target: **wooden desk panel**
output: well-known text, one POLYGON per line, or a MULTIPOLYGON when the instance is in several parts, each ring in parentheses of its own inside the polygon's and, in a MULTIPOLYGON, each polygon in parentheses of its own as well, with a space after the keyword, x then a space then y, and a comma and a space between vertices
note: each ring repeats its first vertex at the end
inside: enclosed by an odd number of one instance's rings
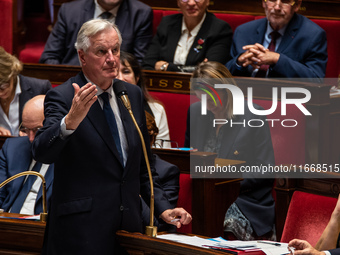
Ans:
MULTIPOLYGON (((0 254, 22 255, 24 254, 31 255, 40 254, 43 241, 44 234, 45 228, 45 223, 39 221, 23 220, 4 218, 0 218, 0 254)), ((20 215, 18 214, 0 213, 0 217, 17 217, 20 215)))

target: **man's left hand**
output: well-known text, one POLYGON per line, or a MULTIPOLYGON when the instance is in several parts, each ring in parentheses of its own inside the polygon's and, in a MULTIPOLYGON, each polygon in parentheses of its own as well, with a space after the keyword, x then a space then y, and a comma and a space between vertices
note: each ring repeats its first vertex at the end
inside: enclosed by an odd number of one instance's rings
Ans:
POLYGON ((192 221, 192 217, 185 209, 181 208, 175 208, 173 209, 169 209, 164 211, 160 216, 160 218, 166 222, 166 223, 174 225, 178 228, 179 228, 183 225, 187 225, 188 224, 192 221))

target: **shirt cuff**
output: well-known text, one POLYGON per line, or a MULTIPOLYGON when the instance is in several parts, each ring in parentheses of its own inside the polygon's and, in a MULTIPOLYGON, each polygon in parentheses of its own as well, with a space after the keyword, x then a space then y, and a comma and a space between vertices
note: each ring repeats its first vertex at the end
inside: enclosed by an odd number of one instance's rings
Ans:
POLYGON ((322 251, 326 254, 324 255, 330 255, 332 254, 328 251, 322 251))
POLYGON ((76 130, 68 130, 66 129, 66 125, 65 121, 66 115, 61 121, 61 129, 60 136, 63 140, 64 139, 70 135, 74 133, 73 132, 76 130))

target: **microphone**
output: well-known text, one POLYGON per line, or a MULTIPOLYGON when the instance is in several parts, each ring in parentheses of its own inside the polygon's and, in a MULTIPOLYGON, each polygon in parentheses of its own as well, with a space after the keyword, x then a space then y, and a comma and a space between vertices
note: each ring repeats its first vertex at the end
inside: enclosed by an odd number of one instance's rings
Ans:
POLYGON ((136 121, 132 111, 130 102, 126 88, 123 82, 116 82, 118 83, 114 83, 113 88, 115 93, 121 100, 123 104, 128 111, 139 134, 143 150, 145 160, 147 167, 150 185, 150 192, 151 190, 150 199, 150 226, 146 226, 146 228, 145 232, 148 236, 155 237, 157 236, 157 226, 153 226, 154 218, 154 192, 152 175, 149 162, 146 148, 144 139, 140 129, 136 121))
POLYGON ((33 171, 25 171, 20 173, 19 173, 7 179, 3 182, 0 185, 0 189, 13 180, 26 175, 35 175, 41 178, 42 182, 42 190, 43 208, 43 213, 40 214, 40 221, 45 222, 46 222, 47 218, 47 214, 46 189, 46 182, 44 176, 37 172, 33 171))

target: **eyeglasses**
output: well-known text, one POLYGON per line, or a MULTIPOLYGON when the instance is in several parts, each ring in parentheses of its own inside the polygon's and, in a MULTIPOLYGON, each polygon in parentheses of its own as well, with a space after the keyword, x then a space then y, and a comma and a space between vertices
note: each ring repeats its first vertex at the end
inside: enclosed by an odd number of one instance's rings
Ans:
MULTIPOLYGON (((281 0, 279 1, 283 4, 281 5, 289 6, 287 5, 293 6, 295 3, 295 1, 289 0, 281 0)), ((277 3, 277 0, 265 0, 265 2, 269 4, 274 5, 277 3)))
POLYGON ((0 84, 0 91, 2 91, 10 87, 10 83, 8 82, 0 84))
POLYGON ((19 131, 25 134, 28 134, 30 131, 34 133, 35 135, 37 131, 41 128, 43 127, 36 127, 31 129, 23 126, 22 122, 19 127, 19 131))
MULTIPOLYGON (((180 0, 184 3, 186 3, 190 0, 180 0)), ((202 1, 204 0, 193 0, 197 3, 202 1)))

